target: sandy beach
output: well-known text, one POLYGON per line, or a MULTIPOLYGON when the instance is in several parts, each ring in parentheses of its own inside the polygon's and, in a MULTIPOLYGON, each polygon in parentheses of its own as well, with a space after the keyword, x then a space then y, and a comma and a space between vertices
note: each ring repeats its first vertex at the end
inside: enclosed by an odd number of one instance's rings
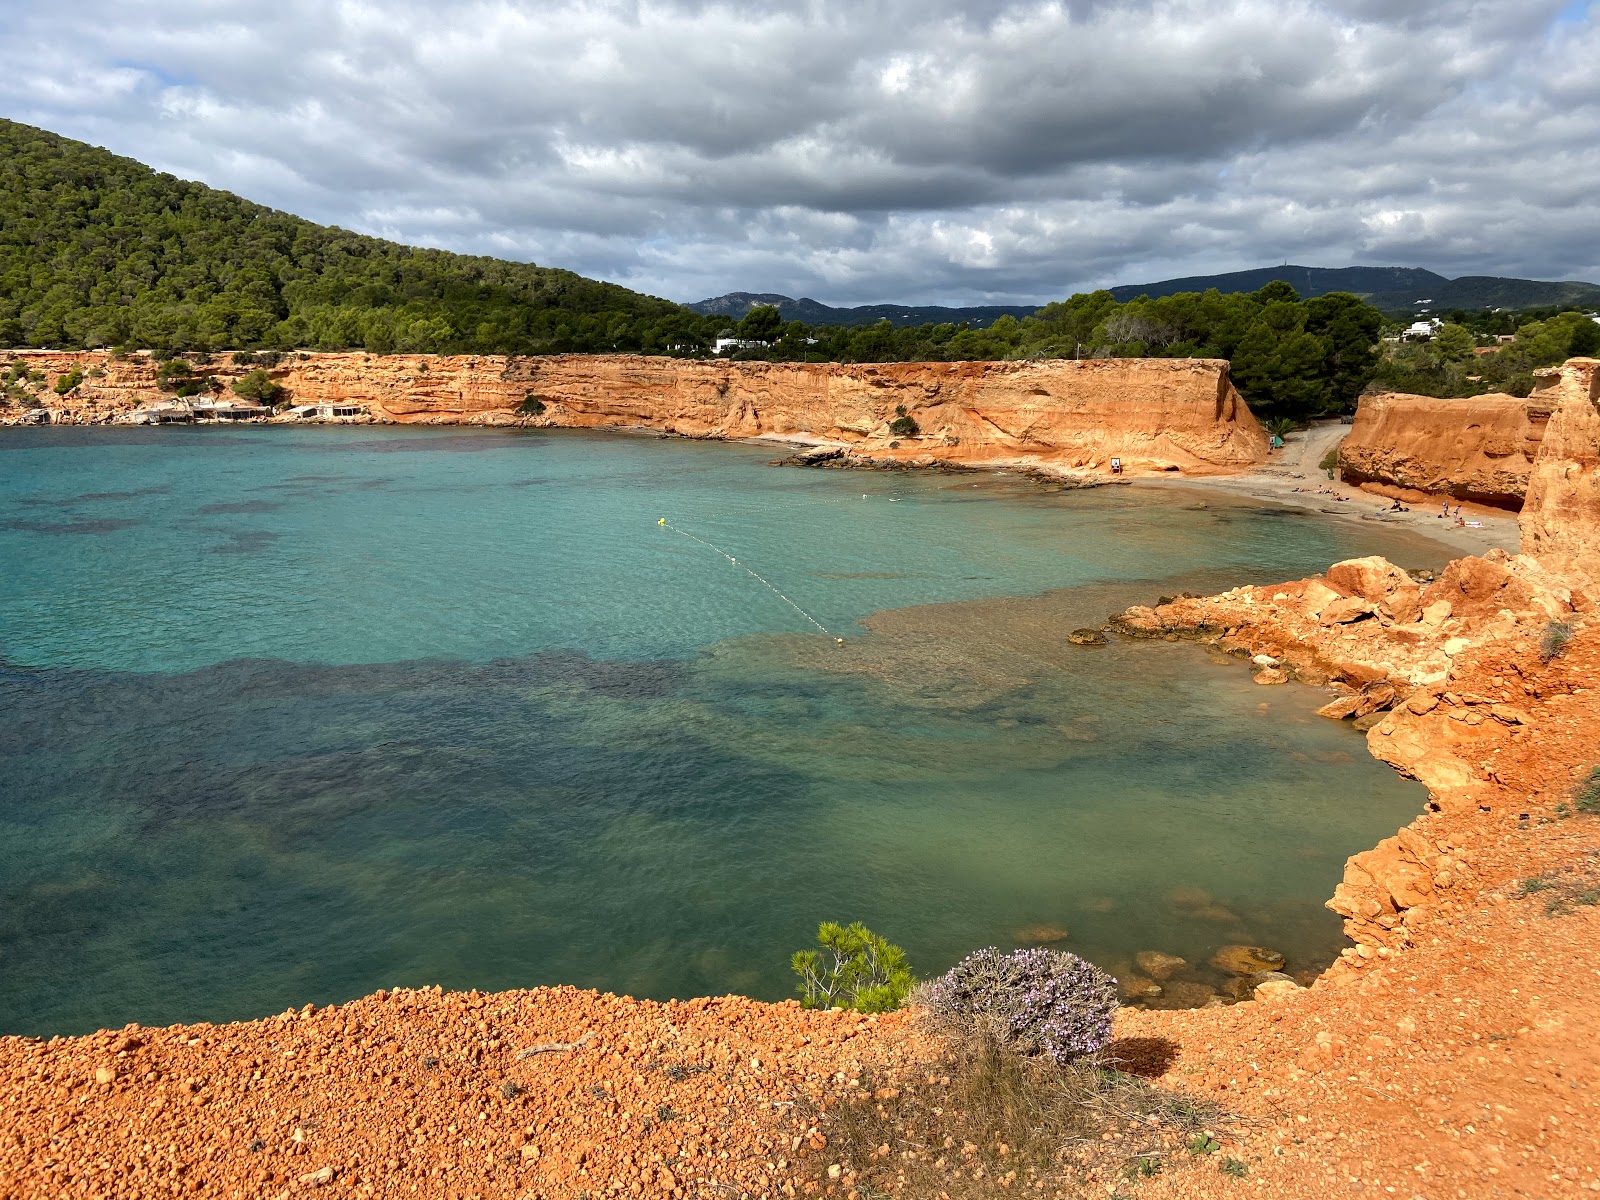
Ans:
POLYGON ((1273 452, 1267 462, 1236 475, 1193 477, 1160 476, 1137 479, 1138 486, 1176 486, 1191 490, 1217 490, 1317 511, 1349 520, 1398 526, 1443 544, 1457 554, 1479 555, 1495 547, 1517 554, 1519 550, 1518 515, 1501 509, 1464 503, 1459 506, 1462 518, 1480 526, 1459 527, 1441 515, 1442 501, 1402 502, 1407 511, 1391 511, 1392 500, 1328 478, 1318 464, 1349 432, 1351 427, 1332 420, 1289 435, 1283 448, 1273 452))

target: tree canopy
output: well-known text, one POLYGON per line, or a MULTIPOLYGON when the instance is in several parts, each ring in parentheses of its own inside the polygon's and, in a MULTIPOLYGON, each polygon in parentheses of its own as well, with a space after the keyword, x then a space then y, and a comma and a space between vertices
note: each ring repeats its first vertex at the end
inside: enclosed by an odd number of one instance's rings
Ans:
POLYGON ((0 345, 83 347, 124 345, 183 351, 257 347, 521 353, 652 348, 698 332, 705 319, 675 304, 557 269, 410 247, 304 220, 26 125, 0 120, 0 345))
POLYGON ((1535 384, 1534 372, 1570 358, 1600 354, 1600 323, 1587 314, 1571 311, 1548 313, 1530 320, 1524 313, 1520 323, 1506 314, 1451 314, 1426 341, 1387 341, 1374 376, 1378 384, 1391 390, 1442 397, 1463 397, 1499 391, 1526 397, 1535 384))

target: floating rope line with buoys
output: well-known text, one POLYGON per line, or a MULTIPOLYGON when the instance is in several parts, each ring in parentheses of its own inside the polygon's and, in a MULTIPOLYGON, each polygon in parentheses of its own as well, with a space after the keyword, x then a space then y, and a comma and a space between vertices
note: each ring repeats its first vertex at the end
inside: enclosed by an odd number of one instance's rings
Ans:
MULTIPOLYGON (((658 520, 658 525, 678 534, 711 550, 742 570, 766 587, 775 595, 791 607, 812 625, 828 636, 834 636, 826 627, 763 576, 722 549, 670 523, 664 517, 658 520)), ((835 642, 840 645, 844 645, 844 638, 835 637, 835 642)))

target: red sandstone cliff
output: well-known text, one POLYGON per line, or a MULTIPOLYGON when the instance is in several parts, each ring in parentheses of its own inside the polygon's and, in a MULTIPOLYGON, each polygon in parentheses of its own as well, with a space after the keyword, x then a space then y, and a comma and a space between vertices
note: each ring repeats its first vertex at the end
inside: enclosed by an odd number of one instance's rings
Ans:
POLYGON ((1600 581, 1600 408, 1600 360, 1574 358, 1561 367, 1541 372, 1534 396, 1555 409, 1531 474, 1526 503, 1520 521, 1523 551, 1557 568, 1600 581))
POLYGON ((1527 399, 1501 394, 1452 399, 1388 393, 1361 399, 1353 427, 1338 452, 1342 477, 1353 484, 1374 483, 1512 509, 1520 507, 1552 406, 1541 394, 1527 399))
MULTIPOLYGON (((408 423, 532 424, 591 428, 636 426, 694 437, 773 437, 805 442, 837 442, 878 458, 969 464, 1026 463, 1062 469, 1104 469, 1115 456, 1130 470, 1204 474, 1243 469, 1265 458, 1266 436, 1228 379, 1227 363, 1213 360, 1130 360, 861 364, 768 364, 621 356, 521 357, 337 354, 290 355, 271 372, 297 402, 358 401, 382 419, 408 423), (901 409, 919 425, 916 436, 895 437, 888 428, 901 409), (537 417, 517 413, 530 396, 545 406, 537 417)), ((158 398, 154 363, 142 354, 116 360, 103 353, 34 353, 20 356, 52 381, 75 366, 94 372, 67 398, 45 394, 50 408, 71 420, 117 413, 158 398)), ((196 368, 228 381, 251 369, 221 358, 196 368)), ((0 371, 16 355, 0 354, 0 371)))

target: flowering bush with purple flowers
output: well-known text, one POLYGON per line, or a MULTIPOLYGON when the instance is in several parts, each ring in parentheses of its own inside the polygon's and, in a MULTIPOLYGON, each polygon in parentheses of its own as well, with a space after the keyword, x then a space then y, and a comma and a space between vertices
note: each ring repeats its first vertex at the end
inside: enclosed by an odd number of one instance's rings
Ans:
POLYGON ((942 976, 926 985, 920 998, 935 1021, 965 1033, 994 1037, 999 1043, 1023 1054, 1047 1056, 1060 1064, 1097 1051, 1110 1041, 1112 1018, 1118 1004, 1116 980, 1076 955, 1046 948, 1033 948, 1002 954, 992 947, 975 951, 942 976))

